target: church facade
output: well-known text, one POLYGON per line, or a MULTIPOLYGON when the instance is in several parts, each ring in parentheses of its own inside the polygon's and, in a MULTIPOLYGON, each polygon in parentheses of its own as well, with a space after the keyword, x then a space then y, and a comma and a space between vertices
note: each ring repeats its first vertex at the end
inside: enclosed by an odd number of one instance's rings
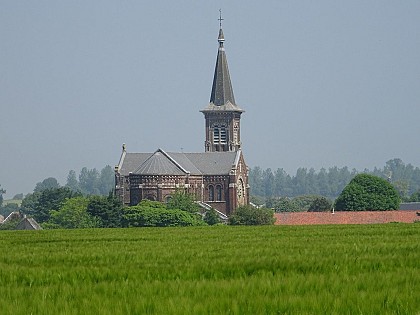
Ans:
POLYGON ((224 34, 220 24, 218 40, 219 45, 209 105, 201 110, 205 119, 205 139, 204 152, 195 153, 169 152, 159 149, 150 153, 134 153, 128 152, 124 144, 119 162, 115 167, 115 195, 126 205, 136 205, 143 199, 167 202, 175 191, 181 189, 194 195, 197 201, 204 207, 212 207, 220 213, 227 215, 232 214, 238 206, 249 204, 248 168, 245 162, 241 148, 240 125, 241 114, 244 112, 235 102, 224 45, 224 34))

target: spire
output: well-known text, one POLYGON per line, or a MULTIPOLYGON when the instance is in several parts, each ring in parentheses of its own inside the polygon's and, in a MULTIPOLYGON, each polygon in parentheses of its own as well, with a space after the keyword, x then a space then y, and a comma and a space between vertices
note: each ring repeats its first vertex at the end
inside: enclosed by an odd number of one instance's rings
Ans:
POLYGON ((226 105, 229 101, 232 105, 236 106, 232 87, 229 73, 227 60, 224 47, 224 40, 225 42, 222 26, 222 22, 221 9, 220 11, 219 24, 220 26, 218 38, 219 45, 216 63, 211 94, 210 103, 212 103, 216 106, 221 106, 226 105))

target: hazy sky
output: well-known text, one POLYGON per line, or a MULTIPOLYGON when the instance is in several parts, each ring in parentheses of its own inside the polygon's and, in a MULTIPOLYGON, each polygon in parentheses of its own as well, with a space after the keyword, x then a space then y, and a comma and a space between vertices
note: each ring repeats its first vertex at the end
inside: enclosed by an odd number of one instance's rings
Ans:
POLYGON ((355 1, 287 1, 279 0, 257 1, 138 1, 32 1, 0 0, 0 185, 7 190, 6 199, 16 194, 31 192, 36 183, 48 177, 56 177, 63 185, 69 170, 79 171, 83 167, 102 169, 107 164, 114 166, 119 160, 122 143, 126 143, 128 152, 152 152, 159 147, 167 151, 199 152, 204 151, 204 117, 199 111, 208 105, 216 57, 219 7, 223 11, 226 54, 237 104, 246 111, 242 116, 242 141, 247 165, 284 169, 293 175, 298 167, 328 168, 333 166, 363 169, 383 166, 391 158, 401 158, 405 163, 420 167, 420 1, 355 1))

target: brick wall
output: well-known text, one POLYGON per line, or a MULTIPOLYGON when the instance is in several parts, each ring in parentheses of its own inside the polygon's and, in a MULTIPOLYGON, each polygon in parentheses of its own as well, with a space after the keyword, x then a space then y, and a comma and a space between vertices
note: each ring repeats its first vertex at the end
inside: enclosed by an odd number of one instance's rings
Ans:
POLYGON ((328 224, 374 224, 396 222, 411 223, 415 221, 420 221, 420 210, 397 210, 395 211, 342 211, 333 213, 329 212, 302 212, 276 213, 275 216, 276 220, 275 225, 305 225, 328 224))

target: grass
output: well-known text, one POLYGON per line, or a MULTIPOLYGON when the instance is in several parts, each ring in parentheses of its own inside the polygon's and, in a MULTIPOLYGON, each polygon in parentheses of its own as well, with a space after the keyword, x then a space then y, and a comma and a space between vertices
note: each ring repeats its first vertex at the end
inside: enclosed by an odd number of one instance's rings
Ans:
POLYGON ((207 227, 22 231, 1 231, 0 236, 0 314, 420 314, 420 224, 390 224, 366 226, 289 226, 235 227, 227 226, 207 227))

